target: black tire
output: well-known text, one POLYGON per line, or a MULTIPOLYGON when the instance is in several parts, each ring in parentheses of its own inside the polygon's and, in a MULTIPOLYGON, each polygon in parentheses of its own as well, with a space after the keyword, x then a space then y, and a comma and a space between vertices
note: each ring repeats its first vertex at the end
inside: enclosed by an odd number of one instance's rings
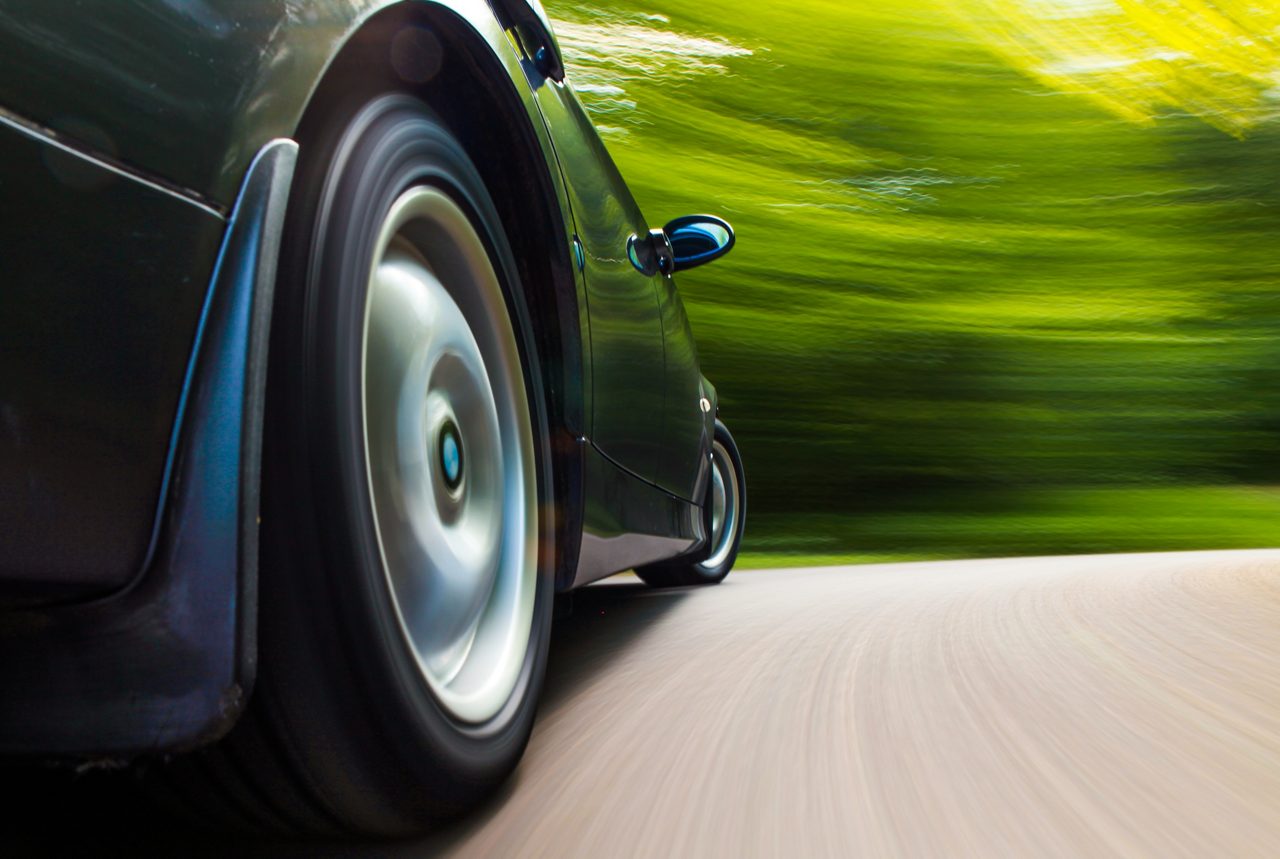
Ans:
POLYGON ((272 338, 264 460, 258 675, 247 713, 220 744, 176 761, 165 775, 195 813, 267 830, 409 834, 470 808, 501 784, 517 764, 530 734, 545 667, 553 605, 554 532, 548 516, 536 514, 535 582, 527 652, 510 663, 515 686, 495 714, 480 721, 462 720, 437 695, 408 640, 390 574, 384 573, 367 439, 371 437, 364 346, 375 242, 394 203, 417 186, 441 191, 466 214, 498 277, 518 350, 530 416, 537 508, 551 510, 551 462, 545 403, 529 317, 507 239, 485 184, 455 136, 420 102, 405 95, 376 97, 303 147, 290 205, 272 338))
POLYGON ((747 503, 745 476, 737 445, 725 424, 717 418, 712 445, 712 479, 708 481, 707 497, 704 508, 707 523, 708 545, 695 554, 637 568, 635 572, 646 583, 654 587, 673 587, 721 583, 731 570, 736 560, 745 526, 747 503), (732 493, 736 512, 718 536, 712 524, 712 510, 718 480, 732 493))

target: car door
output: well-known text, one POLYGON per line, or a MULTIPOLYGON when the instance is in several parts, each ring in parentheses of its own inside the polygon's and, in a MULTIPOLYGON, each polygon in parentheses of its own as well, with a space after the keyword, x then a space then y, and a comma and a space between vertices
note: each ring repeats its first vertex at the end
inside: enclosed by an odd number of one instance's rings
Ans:
POLYGON ((704 396, 696 344, 691 327, 673 277, 668 275, 662 278, 660 302, 664 333, 665 361, 665 417, 662 450, 655 483, 675 495, 688 500, 701 502, 702 474, 706 467, 705 458, 710 448, 711 404, 704 396))

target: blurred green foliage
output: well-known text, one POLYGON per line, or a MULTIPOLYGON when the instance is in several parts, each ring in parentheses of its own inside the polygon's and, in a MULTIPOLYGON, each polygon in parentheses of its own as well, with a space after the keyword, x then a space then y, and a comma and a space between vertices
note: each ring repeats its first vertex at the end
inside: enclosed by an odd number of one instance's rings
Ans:
POLYGON ((873 0, 574 2, 548 2, 577 88, 651 222, 699 210, 724 214, 737 228, 740 243, 730 257, 679 277, 706 371, 743 451, 752 498, 747 550, 841 557, 851 554, 939 556, 1274 545, 1280 500, 1265 490, 1215 488, 1280 483, 1280 201, 1277 67, 1255 69, 1266 56, 1204 40, 1204 57, 1184 45, 1158 52, 1159 27, 1127 57, 1100 57, 1108 18, 1082 21, 1089 9, 1111 12, 1111 0, 873 0), (1016 4, 1033 9, 1029 18, 1007 14, 1016 4))

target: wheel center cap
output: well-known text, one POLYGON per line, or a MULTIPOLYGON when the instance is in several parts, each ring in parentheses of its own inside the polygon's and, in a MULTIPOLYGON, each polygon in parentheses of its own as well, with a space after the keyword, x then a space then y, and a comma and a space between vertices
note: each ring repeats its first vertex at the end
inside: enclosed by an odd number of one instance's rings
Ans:
POLYGON ((457 426, 450 419, 442 426, 439 435, 438 453, 445 484, 451 492, 457 490, 462 481, 463 471, 463 454, 460 437, 457 426))

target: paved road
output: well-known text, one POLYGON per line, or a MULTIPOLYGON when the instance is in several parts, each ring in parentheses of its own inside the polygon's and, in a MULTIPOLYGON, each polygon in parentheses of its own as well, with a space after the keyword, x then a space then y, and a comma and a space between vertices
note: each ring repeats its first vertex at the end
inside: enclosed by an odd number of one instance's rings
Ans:
POLYGON ((721 587, 656 593, 626 579, 589 588, 555 635, 546 699, 526 758, 505 794, 455 828, 422 842, 371 846, 270 846, 261 855, 280 856, 831 856, 1280 856, 1280 551, 978 561, 734 573, 721 587))
MULTIPOLYGON (((502 800, 430 847, 461 856, 1027 855, 1280 856, 1280 551, 1003 560, 737 573, 718 588, 661 594, 627 583, 601 585, 580 595, 574 616, 556 639, 548 699, 516 783, 502 800)), ((421 855, 421 851, 405 845, 395 855, 421 855)))

